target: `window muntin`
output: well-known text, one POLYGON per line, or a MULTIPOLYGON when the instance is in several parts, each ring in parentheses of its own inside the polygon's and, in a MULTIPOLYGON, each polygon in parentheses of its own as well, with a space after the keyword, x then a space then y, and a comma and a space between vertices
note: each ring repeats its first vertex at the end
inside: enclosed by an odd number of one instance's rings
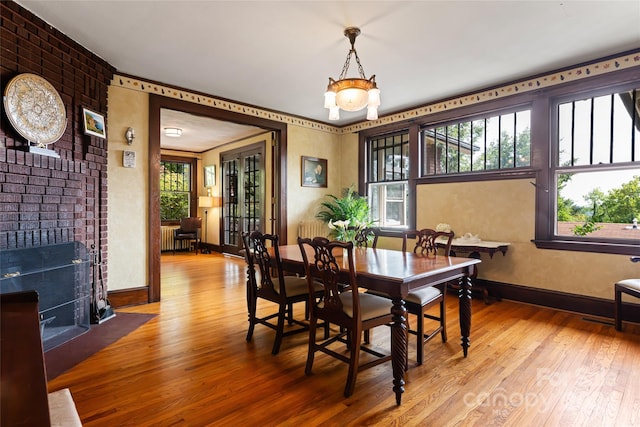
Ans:
POLYGON ((522 167, 531 167, 530 109, 513 112, 506 112, 502 114, 477 118, 472 120, 458 121, 446 124, 423 127, 420 133, 422 163, 420 172, 421 176, 446 175, 471 172, 510 169, 522 167))
POLYGON ((162 160, 160 167, 160 209, 161 221, 178 221, 182 218, 190 216, 191 207, 190 205, 192 186, 192 167, 190 162, 170 161, 162 160))
POLYGON ((640 166, 638 153, 640 149, 639 89, 628 91, 612 92, 591 97, 563 100, 556 105, 555 159, 553 169, 554 196, 553 201, 554 235, 563 238, 613 242, 617 240, 640 240, 640 230, 634 228, 634 219, 640 219, 640 166))
POLYGON ((406 228, 408 223, 408 182, 410 162, 409 151, 409 134, 406 130, 396 133, 373 137, 367 140, 367 193, 371 210, 371 216, 376 226, 387 228, 406 228))

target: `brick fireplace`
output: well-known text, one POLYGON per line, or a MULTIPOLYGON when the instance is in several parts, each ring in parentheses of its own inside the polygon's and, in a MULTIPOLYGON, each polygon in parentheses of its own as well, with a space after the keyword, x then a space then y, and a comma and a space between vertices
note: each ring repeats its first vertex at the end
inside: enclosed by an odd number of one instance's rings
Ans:
POLYGON ((95 247, 104 265, 103 274, 94 295, 106 302, 106 286, 108 273, 106 269, 107 245, 107 140, 84 134, 82 118, 82 107, 102 113, 107 121, 107 91, 115 69, 104 61, 14 2, 2 2, 0 4, 1 27, 0 48, 0 77, 3 87, 15 76, 24 73, 35 73, 47 80, 59 93, 65 106, 67 121, 66 129, 61 138, 50 146, 61 158, 54 158, 28 152, 28 144, 14 129, 4 113, 0 119, 0 250, 28 248, 80 241, 85 247, 95 247))

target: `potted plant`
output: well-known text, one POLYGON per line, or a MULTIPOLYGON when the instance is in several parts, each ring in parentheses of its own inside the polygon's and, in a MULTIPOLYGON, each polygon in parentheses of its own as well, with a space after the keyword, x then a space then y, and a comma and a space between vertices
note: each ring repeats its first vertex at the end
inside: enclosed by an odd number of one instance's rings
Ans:
POLYGON ((330 200, 326 200, 321 203, 321 209, 315 216, 327 224, 331 231, 329 236, 341 241, 354 241, 357 233, 361 230, 371 225, 369 204, 367 198, 360 195, 354 191, 353 187, 349 187, 344 189, 340 197, 330 194, 326 197, 330 200))

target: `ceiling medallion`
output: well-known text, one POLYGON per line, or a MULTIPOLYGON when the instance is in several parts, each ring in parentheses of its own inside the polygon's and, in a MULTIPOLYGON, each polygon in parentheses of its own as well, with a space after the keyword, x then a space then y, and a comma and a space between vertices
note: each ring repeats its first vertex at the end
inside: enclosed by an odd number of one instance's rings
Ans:
POLYGON ((38 149, 32 151, 47 155, 59 157, 53 150, 47 150, 47 145, 56 142, 64 134, 67 124, 65 107, 59 94, 53 86, 43 78, 35 74, 23 73, 13 78, 6 86, 4 97, 4 106, 8 119, 16 131, 29 142, 30 146, 38 149))

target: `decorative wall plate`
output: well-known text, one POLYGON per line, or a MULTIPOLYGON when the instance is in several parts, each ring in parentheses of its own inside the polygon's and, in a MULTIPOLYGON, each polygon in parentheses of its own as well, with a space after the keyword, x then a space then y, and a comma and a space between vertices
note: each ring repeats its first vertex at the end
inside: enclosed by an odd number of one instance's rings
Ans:
POLYGON ((65 107, 59 94, 53 86, 43 78, 35 74, 25 73, 13 78, 8 84, 5 90, 4 103, 5 110, 11 124, 19 134, 30 142, 42 147, 57 141, 63 135, 67 124, 65 107))

